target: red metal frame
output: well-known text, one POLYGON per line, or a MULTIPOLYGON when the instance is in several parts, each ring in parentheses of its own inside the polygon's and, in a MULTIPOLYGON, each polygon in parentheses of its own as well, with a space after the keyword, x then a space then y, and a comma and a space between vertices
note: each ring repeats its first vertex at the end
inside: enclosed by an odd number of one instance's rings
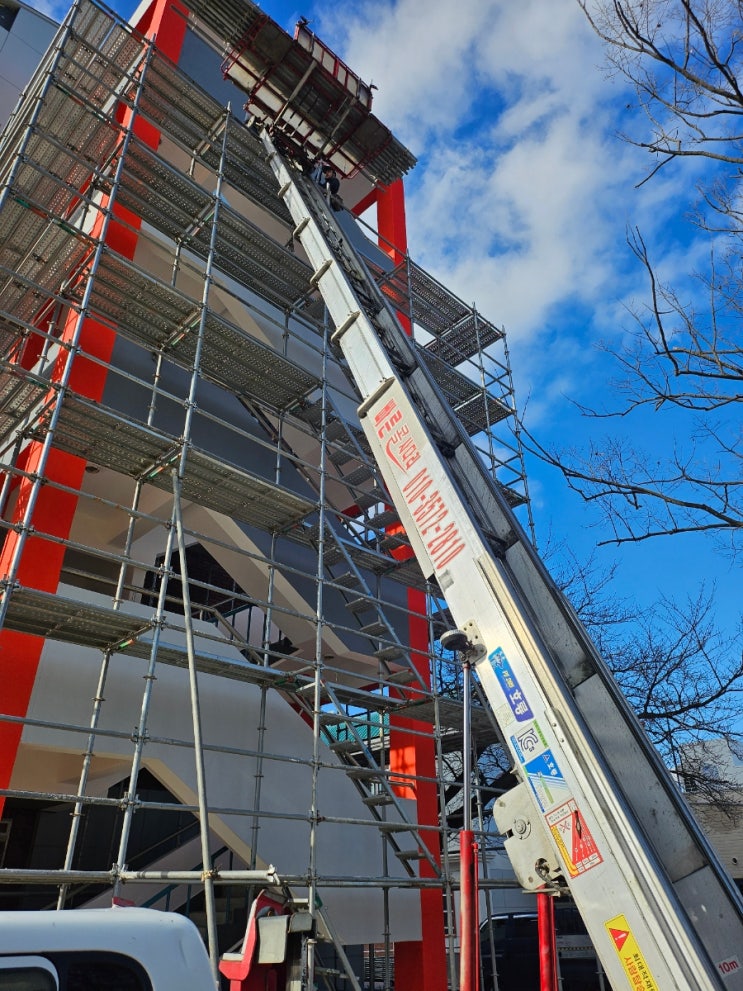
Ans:
MULTIPOLYGON (((326 145, 324 140, 313 140, 320 134, 295 106, 290 109, 307 124, 309 133, 301 136, 292 135, 292 141, 312 159, 320 154, 329 159, 337 155, 359 129, 370 114, 372 103, 372 86, 366 83, 300 21, 296 26, 292 43, 315 60, 318 69, 335 88, 343 87, 334 103, 327 93, 331 104, 330 115, 337 115, 340 119, 347 101, 351 100, 361 112, 361 119, 338 132, 332 145, 326 145), (315 47, 330 58, 332 70, 314 54, 315 47), (340 77, 341 71, 357 83, 355 92, 340 77), (301 40, 302 35, 313 40, 311 45, 304 45, 301 40)), ((259 52, 258 40, 265 27, 270 24, 280 31, 280 27, 264 13, 254 21, 241 39, 222 63, 222 75, 227 78, 232 68, 239 66, 254 83, 247 92, 248 98, 244 106, 246 110, 251 107, 270 118, 276 108, 260 96, 262 89, 272 88, 271 77, 282 62, 269 64, 259 76, 243 56, 250 51, 259 52)), ((333 162, 342 176, 348 179, 356 175, 380 154, 393 140, 391 132, 387 131, 387 138, 361 158, 350 168, 343 168, 337 159, 333 162)))
POLYGON ((537 896, 539 954, 540 972, 540 991, 558 991, 558 967, 556 941, 554 902, 553 896, 545 892, 537 892, 537 896))
POLYGON ((367 110, 371 111, 373 99, 372 86, 366 83, 341 59, 311 31, 307 27, 306 22, 299 20, 295 27, 294 40, 308 51, 321 67, 340 83, 354 98, 358 102, 365 106, 367 110), (333 63, 333 71, 328 70, 323 61, 315 56, 315 48, 320 48, 323 53, 328 55, 333 63), (338 77, 340 68, 357 83, 357 89, 354 93, 349 86, 338 77), (302 45, 301 38, 302 34, 313 40, 310 47, 302 45), (362 87, 368 95, 368 101, 363 99, 359 91, 362 87))

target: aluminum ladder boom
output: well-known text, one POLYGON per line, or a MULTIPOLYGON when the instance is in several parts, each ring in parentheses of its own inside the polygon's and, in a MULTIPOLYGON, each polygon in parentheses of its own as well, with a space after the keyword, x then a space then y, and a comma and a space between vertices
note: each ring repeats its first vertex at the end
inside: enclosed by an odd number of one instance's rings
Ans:
POLYGON ((344 235, 316 185, 277 150, 265 129, 261 137, 295 227, 294 233, 308 257, 335 330, 332 340, 342 351, 362 399, 358 415, 424 575, 435 577, 459 629, 466 633, 469 655, 509 749, 520 784, 496 803, 494 814, 519 882, 529 890, 567 884, 613 987, 658 991, 743 991, 743 902, 571 607, 552 581, 511 510, 363 262, 344 235))

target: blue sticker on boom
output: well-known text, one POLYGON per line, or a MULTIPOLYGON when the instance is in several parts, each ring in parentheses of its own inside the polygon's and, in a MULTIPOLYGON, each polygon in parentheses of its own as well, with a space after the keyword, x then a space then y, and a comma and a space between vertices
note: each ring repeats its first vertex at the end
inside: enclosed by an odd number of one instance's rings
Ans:
POLYGON ((527 701, 523 694, 517 679, 512 670, 509 661, 500 647, 494 650, 489 656, 493 669, 515 717, 519 721, 524 721, 533 718, 533 714, 527 701))
POLYGON ((537 757, 525 764, 524 769, 541 809, 545 812, 565 802, 570 795, 569 788, 552 752, 548 749, 537 757))

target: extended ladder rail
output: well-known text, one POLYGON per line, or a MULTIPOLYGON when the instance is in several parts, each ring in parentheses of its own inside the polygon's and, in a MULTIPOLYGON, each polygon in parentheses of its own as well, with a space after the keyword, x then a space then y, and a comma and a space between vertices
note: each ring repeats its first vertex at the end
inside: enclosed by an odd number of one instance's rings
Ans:
POLYGON ((650 991, 677 988, 686 991, 743 991, 743 906, 740 898, 569 605, 556 588, 479 458, 354 249, 348 244, 316 187, 277 153, 267 132, 262 138, 298 237, 315 270, 314 279, 337 329, 333 339, 342 350, 363 400, 359 410, 363 427, 425 576, 435 575, 457 624, 467 633, 472 660, 512 755, 521 784, 497 803, 496 818, 521 884, 536 889, 562 876, 568 884, 605 969, 616 988, 628 984, 650 991))

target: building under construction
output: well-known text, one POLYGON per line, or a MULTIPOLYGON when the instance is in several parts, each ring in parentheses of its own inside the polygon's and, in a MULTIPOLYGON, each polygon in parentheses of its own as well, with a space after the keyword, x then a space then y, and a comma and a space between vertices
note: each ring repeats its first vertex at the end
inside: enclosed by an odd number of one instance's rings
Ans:
MULTIPOLYGON (((327 161, 343 179, 334 219, 412 338, 415 349, 510 503, 527 517, 528 502, 504 332, 415 263, 406 245, 403 179, 416 160, 372 111, 372 89, 300 22, 293 37, 248 0, 152 0, 125 23, 103 5, 75 2, 10 118, 0 145, 0 442, 2 446, 1 765, 0 908, 74 907, 118 901, 189 911, 201 921, 215 957, 240 940, 257 897, 290 904, 321 942, 316 970, 329 985, 441 989, 456 984, 458 857, 456 836, 462 825, 462 766, 471 755, 475 827, 485 833, 496 773, 479 774, 477 759, 498 747, 498 732, 486 707, 472 706, 472 755, 463 753, 461 672, 438 638, 451 625, 442 588, 419 568, 358 421, 359 397, 260 135, 263 129, 305 176, 327 161)), ((483 835, 480 885, 490 911, 500 875, 488 857, 483 835)))

